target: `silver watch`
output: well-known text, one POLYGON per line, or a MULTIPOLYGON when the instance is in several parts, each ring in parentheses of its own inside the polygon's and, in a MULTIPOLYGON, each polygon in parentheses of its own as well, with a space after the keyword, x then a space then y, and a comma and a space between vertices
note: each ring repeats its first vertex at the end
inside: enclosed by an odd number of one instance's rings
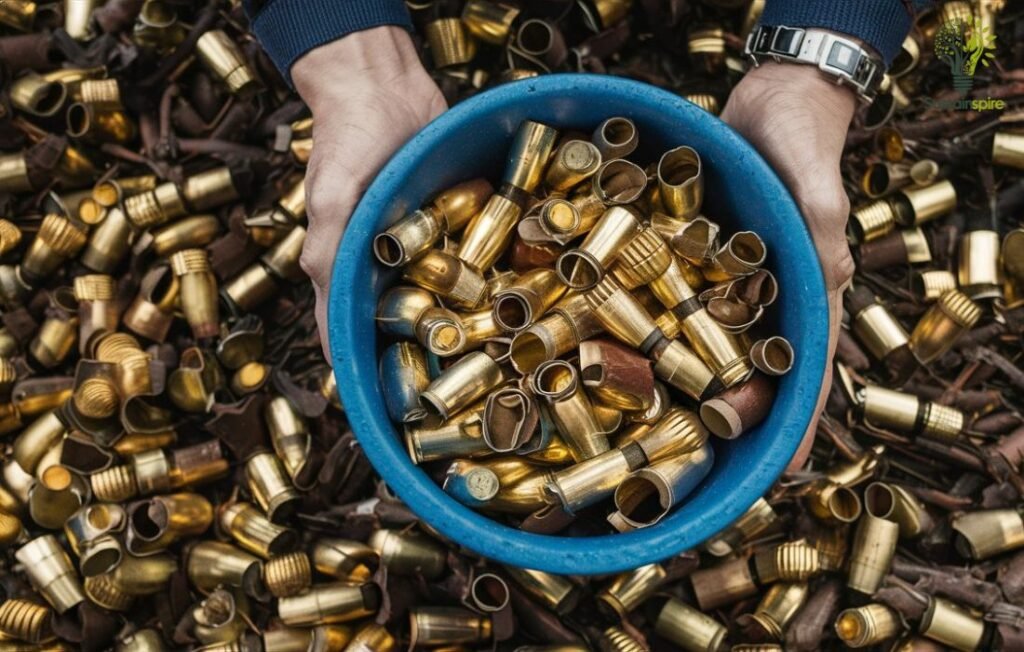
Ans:
POLYGON ((784 61, 814 65, 827 75, 836 78, 837 83, 849 85, 855 89, 860 98, 868 102, 872 101, 885 72, 885 67, 882 59, 853 40, 823 29, 759 25, 748 35, 745 52, 756 66, 765 60, 784 61))

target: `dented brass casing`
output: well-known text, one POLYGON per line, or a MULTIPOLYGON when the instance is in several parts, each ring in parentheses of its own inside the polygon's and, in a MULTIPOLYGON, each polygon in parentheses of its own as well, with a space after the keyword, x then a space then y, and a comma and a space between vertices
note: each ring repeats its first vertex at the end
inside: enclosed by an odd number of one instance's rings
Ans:
POLYGON ((759 624, 770 637, 776 640, 782 640, 785 632, 786 627, 807 599, 809 591, 806 583, 799 582, 795 583, 777 583, 772 585, 763 596, 750 619, 759 624))
POLYGON ((434 379, 420 395, 421 406, 429 413, 445 420, 458 413, 481 398, 488 392, 498 386, 504 379, 504 374, 498 363, 484 352, 475 352, 468 354, 446 369, 441 375, 434 379))
POLYGON ((598 593, 597 598, 620 616, 624 617, 654 595, 668 577, 666 570, 661 564, 653 563, 641 566, 633 570, 621 573, 614 578, 611 583, 598 593))
POLYGON ((47 534, 36 538, 18 549, 15 554, 16 560, 24 566, 24 571, 32 585, 50 604, 58 614, 62 614, 85 600, 86 598, 78 577, 67 554, 52 534, 47 534))
POLYGON ((128 253, 133 240, 133 228, 124 211, 119 207, 114 206, 108 210, 102 222, 93 228, 90 234, 88 242, 81 254, 80 259, 83 265, 97 272, 108 274, 113 272, 128 253))
POLYGON ((508 39, 511 27, 521 11, 517 6, 488 0, 469 0, 465 5, 462 11, 461 18, 467 30, 477 38, 493 45, 503 45, 508 39))
POLYGON ((556 262, 556 269, 563 283, 573 289, 582 290, 592 288, 600 282, 622 249, 641 229, 641 224, 634 212, 628 208, 620 206, 612 206, 605 211, 594 227, 579 246, 563 253, 556 262))
POLYGON ((160 257, 167 257, 181 250, 204 247, 214 240, 222 231, 220 220, 214 215, 196 215, 177 220, 154 231, 151 247, 154 254, 160 257))
POLYGON ((313 546, 311 552, 313 564, 317 571, 340 580, 348 580, 360 582, 369 580, 371 575, 370 567, 376 564, 379 560, 379 552, 369 545, 360 542, 331 538, 317 539, 313 546))
POLYGON ((87 234, 65 217, 55 214, 48 214, 44 218, 35 237, 21 263, 20 270, 28 282, 38 282, 52 275, 67 259, 77 255, 87 241, 87 234))
POLYGON ((245 588, 254 586, 261 576, 263 563, 259 558, 227 543, 211 540, 203 540, 188 548, 186 563, 186 569, 189 580, 197 589, 206 594, 223 585, 238 588, 245 588))
POLYGON ((946 599, 938 597, 932 597, 919 625, 919 632, 925 636, 962 652, 972 652, 979 649, 986 634, 986 626, 981 616, 970 611, 946 599))
POLYGON ((542 362, 554 359, 575 348, 582 341, 600 332, 602 328, 590 309, 586 298, 579 294, 569 294, 553 307, 541 320, 516 334, 510 348, 510 359, 513 366, 521 373, 529 373, 535 370, 542 362))
POLYGON ((78 510, 87 498, 87 489, 83 481, 62 465, 54 464, 39 473, 39 478, 30 491, 28 504, 30 517, 38 525, 44 528, 53 530, 60 529, 71 515, 78 510))
MULTIPOLYGON (((672 508, 681 502, 709 473, 714 461, 713 449, 706 443, 689 452, 667 458, 635 471, 615 489, 614 502, 617 511, 608 518, 617 529, 624 530, 652 526, 666 516, 672 508)), ((639 441, 645 441, 642 436, 639 441)))
POLYGON ((132 504, 127 509, 129 521, 126 540, 129 552, 138 556, 143 556, 164 550, 183 538, 197 536, 206 531, 213 522, 214 514, 213 506, 204 496, 194 493, 177 493, 158 496, 132 504))
POLYGON ((726 627, 711 617, 675 598, 669 598, 656 617, 654 628, 658 634, 683 649, 692 652, 716 652, 721 649, 727 634, 726 627))
POLYGON ((578 369, 570 363, 560 360, 553 360, 541 364, 534 373, 532 378, 534 394, 547 400, 551 416, 563 438, 568 445, 575 461, 580 462, 597 456, 609 450, 608 438, 600 424, 594 411, 594 407, 584 389, 578 369))
POLYGON ((440 545, 425 536, 412 532, 402 532, 395 530, 381 529, 373 532, 367 544, 378 553, 381 563, 392 573, 399 575, 421 574, 428 580, 435 579, 442 575, 447 565, 447 553, 440 545))
POLYGON ((634 470, 646 464, 646 459, 638 445, 634 444, 624 449, 611 449, 554 473, 551 480, 546 486, 546 491, 557 499, 565 511, 571 514, 610 497, 621 482, 634 470))
POLYGON ((701 159, 696 150, 686 146, 680 146, 664 153, 657 164, 657 175, 659 194, 662 205, 675 218, 688 220, 698 215, 702 206, 704 183, 701 159))
POLYGON ((232 92, 237 94, 246 92, 257 84, 257 80, 253 72, 249 67, 244 56, 236 43, 222 30, 211 30, 204 33, 196 43, 196 51, 200 60, 210 71, 224 82, 232 92))
POLYGON ((298 536, 295 531, 271 522, 252 504, 237 502, 221 510, 218 521, 221 529, 228 534, 244 549, 264 559, 268 559, 275 555, 290 552, 298 544, 298 536))
POLYGON ((463 260, 452 255, 438 250, 431 250, 403 268, 403 279, 450 300, 453 304, 468 309, 476 308, 484 301, 486 294, 486 283, 482 275, 463 260))
POLYGON ((753 576, 749 559, 744 556, 723 562, 711 567, 698 569, 691 574, 690 579, 696 601, 701 610, 706 611, 737 602, 758 593, 758 586, 753 576))
POLYGON ((483 402, 478 402, 440 425, 426 424, 407 426, 405 434, 406 445, 411 458, 416 463, 456 457, 472 457, 488 454, 492 452, 483 436, 483 426, 482 422, 485 406, 483 402))
POLYGON ((956 515, 951 522, 951 527, 957 535, 955 542, 958 552, 963 556, 978 560, 983 560, 1004 552, 1024 546, 1024 521, 1018 509, 992 509, 969 512, 956 515))

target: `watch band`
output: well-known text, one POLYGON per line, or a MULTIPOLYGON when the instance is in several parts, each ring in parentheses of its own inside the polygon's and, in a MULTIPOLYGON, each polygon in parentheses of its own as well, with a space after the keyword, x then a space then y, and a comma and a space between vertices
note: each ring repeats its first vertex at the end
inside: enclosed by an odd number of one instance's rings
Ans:
POLYGON ((835 77, 838 83, 852 86, 863 100, 870 102, 873 98, 885 72, 884 63, 879 56, 867 50, 852 39, 822 29, 759 25, 748 36, 745 52, 757 67, 763 60, 786 61, 814 65, 826 74, 835 77))

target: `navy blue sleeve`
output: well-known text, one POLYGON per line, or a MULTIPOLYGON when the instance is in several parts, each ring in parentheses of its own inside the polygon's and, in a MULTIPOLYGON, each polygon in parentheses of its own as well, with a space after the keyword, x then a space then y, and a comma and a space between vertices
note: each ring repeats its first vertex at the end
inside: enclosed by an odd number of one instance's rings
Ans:
POLYGON ((900 46, 911 28, 914 7, 928 4, 917 0, 908 3, 903 0, 767 0, 761 20, 762 24, 769 26, 811 27, 828 29, 860 39, 878 51, 888 65, 900 50, 900 46))
POLYGON ((305 53, 319 46, 354 32, 385 25, 394 25, 412 29, 411 20, 403 0, 269 0, 260 4, 249 0, 246 4, 251 20, 251 29, 271 59, 287 81, 291 84, 290 67, 305 53))

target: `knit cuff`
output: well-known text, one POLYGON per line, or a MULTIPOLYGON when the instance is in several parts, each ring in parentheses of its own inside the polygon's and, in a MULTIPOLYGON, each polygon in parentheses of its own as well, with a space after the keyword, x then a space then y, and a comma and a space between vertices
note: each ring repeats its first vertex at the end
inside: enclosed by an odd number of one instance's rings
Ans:
POLYGON ((396 25, 412 30, 412 23, 403 0, 269 0, 252 20, 252 30, 271 59, 290 85, 292 84, 290 72, 291 66, 308 51, 354 32, 385 25, 396 25))
POLYGON ((888 66, 899 52, 903 41, 911 28, 912 17, 905 4, 900 0, 767 0, 760 24, 768 26, 784 26, 810 28, 823 28, 858 38, 879 52, 888 66))

